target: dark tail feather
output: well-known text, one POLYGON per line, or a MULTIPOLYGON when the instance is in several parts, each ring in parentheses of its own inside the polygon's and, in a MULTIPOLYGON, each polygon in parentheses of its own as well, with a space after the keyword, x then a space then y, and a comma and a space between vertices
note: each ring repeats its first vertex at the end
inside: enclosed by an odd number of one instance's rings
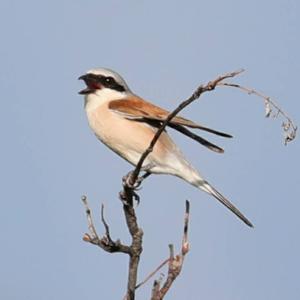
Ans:
POLYGON ((232 138, 233 136, 229 134, 222 132, 216 130, 201 126, 199 126, 195 128, 206 131, 214 134, 217 135, 228 138, 232 138))
POLYGON ((224 153, 224 150, 218 146, 197 135, 190 131, 184 127, 180 125, 169 123, 168 126, 174 129, 191 138, 198 142, 209 149, 215 152, 220 153, 224 153))
POLYGON ((230 210, 246 224, 250 227, 253 227, 253 225, 237 208, 228 200, 221 194, 215 189, 207 182, 203 183, 199 187, 215 197, 215 198, 230 210))
POLYGON ((197 124, 193 125, 185 125, 184 123, 184 126, 189 126, 187 127, 198 129, 212 133, 216 135, 228 138, 232 138, 233 136, 229 134, 219 131, 213 129, 200 125, 197 124))

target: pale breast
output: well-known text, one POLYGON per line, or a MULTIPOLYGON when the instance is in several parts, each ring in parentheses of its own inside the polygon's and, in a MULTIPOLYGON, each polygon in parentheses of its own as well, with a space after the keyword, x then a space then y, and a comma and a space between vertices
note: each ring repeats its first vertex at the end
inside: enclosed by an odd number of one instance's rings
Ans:
MULTIPOLYGON (((149 145, 156 131, 156 129, 145 123, 127 119, 120 115, 108 109, 108 104, 104 103, 93 110, 87 111, 88 120, 90 126, 96 135, 101 141, 115 152, 133 164, 137 163, 141 155, 149 145)), ((163 163, 163 161, 168 155, 171 149, 172 152, 177 150, 175 145, 167 134, 164 133, 155 146, 153 152, 149 157, 146 163, 150 163, 152 161, 155 163, 163 163)))

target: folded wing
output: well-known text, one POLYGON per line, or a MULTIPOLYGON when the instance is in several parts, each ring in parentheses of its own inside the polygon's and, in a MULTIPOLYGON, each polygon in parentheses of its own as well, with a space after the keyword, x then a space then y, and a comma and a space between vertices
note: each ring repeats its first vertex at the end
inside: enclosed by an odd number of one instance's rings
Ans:
MULTIPOLYGON (((155 121, 162 122, 166 119, 169 114, 169 112, 140 98, 136 96, 132 96, 134 97, 129 98, 111 101, 109 104, 109 109, 124 116, 126 118, 134 120, 145 121, 155 121)), ((225 137, 231 138, 232 136, 226 133, 215 130, 198 124, 194 122, 179 116, 175 116, 170 122, 168 126, 174 129, 195 140, 205 146, 211 150, 219 153, 223 153, 225 151, 223 149, 209 142, 203 138, 197 135, 185 128, 186 127, 203 130, 220 136, 225 137)))

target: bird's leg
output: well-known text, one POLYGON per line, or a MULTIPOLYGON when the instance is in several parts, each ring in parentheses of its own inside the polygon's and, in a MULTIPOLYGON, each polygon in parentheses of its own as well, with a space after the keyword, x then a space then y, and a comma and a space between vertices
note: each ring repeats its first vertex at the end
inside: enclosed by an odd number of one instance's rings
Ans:
MULTIPOLYGON (((150 170, 156 165, 154 163, 150 163, 146 165, 141 168, 141 171, 143 171, 147 173, 151 173, 150 170)), ((147 177, 150 175, 145 176, 147 177)))
POLYGON ((122 191, 120 194, 120 197, 124 205, 132 205, 132 203, 128 203, 128 197, 126 197, 126 193, 125 191, 129 192, 138 205, 140 201, 140 198, 136 191, 143 181, 145 179, 151 175, 151 171, 150 173, 151 168, 153 168, 153 164, 148 164, 140 169, 145 172, 143 175, 138 177, 134 183, 132 183, 132 178, 134 171, 130 171, 127 175, 122 178, 124 189, 125 194, 124 195, 122 191))
MULTIPOLYGON (((127 175, 122 178, 124 189, 128 189, 127 190, 132 196, 137 203, 138 206, 140 202, 140 198, 136 191, 141 184, 143 180, 151 175, 151 173, 147 171, 141 176, 137 178, 134 184, 132 184, 132 176, 134 171, 130 171, 127 175), (128 190, 129 188, 129 192, 128 190)), ((132 203, 128 203, 128 200, 126 196, 122 191, 120 194, 120 198, 122 201, 124 205, 132 205, 132 203)))
POLYGON ((132 189, 135 189, 135 184, 132 184, 132 176, 134 171, 130 171, 128 174, 122 177, 122 182, 124 187, 128 187, 132 189))
POLYGON ((119 193, 120 198, 124 205, 129 206, 133 206, 132 199, 136 201, 137 203, 137 205, 139 205, 140 199, 139 195, 137 194, 135 190, 137 189, 137 183, 132 184, 132 176, 134 171, 130 171, 127 175, 123 176, 122 180, 123 186, 124 187, 123 191, 119 193))
POLYGON ((151 175, 152 174, 150 170, 154 167, 154 164, 152 163, 150 163, 141 168, 141 171, 145 172, 144 174, 138 177, 135 183, 135 189, 138 189, 143 181, 145 179, 151 175))
POLYGON ((132 176, 134 171, 130 171, 127 175, 123 176, 122 181, 124 189, 124 191, 120 193, 120 197, 124 205, 128 205, 131 206, 133 205, 132 201, 131 203, 128 203, 128 199, 132 199, 133 198, 139 205, 140 199, 140 198, 138 194, 134 191, 136 190, 138 186, 136 182, 133 185, 132 182, 132 176), (127 196, 130 195, 129 197, 127 196))
POLYGON ((140 185, 141 185, 142 181, 151 175, 151 171, 150 173, 151 168, 153 168, 153 164, 148 164, 140 169, 146 173, 137 178, 134 184, 132 184, 132 176, 134 172, 135 171, 130 171, 127 175, 122 178, 123 184, 123 185, 128 187, 134 190, 137 190, 140 185))
POLYGON ((142 176, 141 176, 137 178, 135 186, 136 184, 136 187, 134 188, 138 188, 140 186, 144 179, 145 179, 151 175, 153 173, 146 171, 145 172, 142 176))

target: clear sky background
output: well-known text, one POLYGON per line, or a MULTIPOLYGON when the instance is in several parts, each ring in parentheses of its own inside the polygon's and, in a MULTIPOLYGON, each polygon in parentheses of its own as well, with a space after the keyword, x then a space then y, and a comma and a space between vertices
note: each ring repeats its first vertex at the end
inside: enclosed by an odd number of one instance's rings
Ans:
MULTIPOLYGON (((129 241, 120 203, 117 196, 121 186, 121 177, 132 168, 99 143, 89 129, 83 108, 83 98, 76 93, 84 86, 76 79, 92 67, 109 67, 121 73, 134 92, 170 110, 190 95, 197 86, 223 73, 243 67, 248 71, 235 81, 255 88, 275 98, 296 122, 300 124, 299 83, 300 66, 299 57, 300 2, 295 0, 253 1, 42 1, 26 1, 2 0, 0 4, 1 45, 0 49, 1 121, 1 198, 0 221, 1 240, 0 257, 0 298, 5 300, 122 299, 126 289, 128 257, 119 254, 111 255, 81 240, 87 230, 86 219, 80 196, 87 193, 101 234, 103 230, 98 218, 101 203, 105 203, 107 217, 113 237, 129 241)), ((164 176, 154 176, 146 181, 140 194, 142 199, 137 211, 139 222, 144 231, 144 249, 139 274, 141 280, 168 256, 168 243, 174 243, 177 251, 181 241, 185 198, 191 200, 190 252, 186 259, 183 271, 166 299, 247 300, 266 300, 299 299, 300 208, 299 139, 285 147, 282 142, 281 120, 265 119, 263 101, 235 90, 220 89, 206 95, 183 112, 183 116, 235 135, 233 140, 204 135, 226 149, 224 156, 210 152, 198 144, 169 130, 186 155, 211 183, 236 204, 256 226, 251 230, 208 195, 175 178, 164 176)), ((138 299, 150 299, 150 283, 137 292, 138 299)))

